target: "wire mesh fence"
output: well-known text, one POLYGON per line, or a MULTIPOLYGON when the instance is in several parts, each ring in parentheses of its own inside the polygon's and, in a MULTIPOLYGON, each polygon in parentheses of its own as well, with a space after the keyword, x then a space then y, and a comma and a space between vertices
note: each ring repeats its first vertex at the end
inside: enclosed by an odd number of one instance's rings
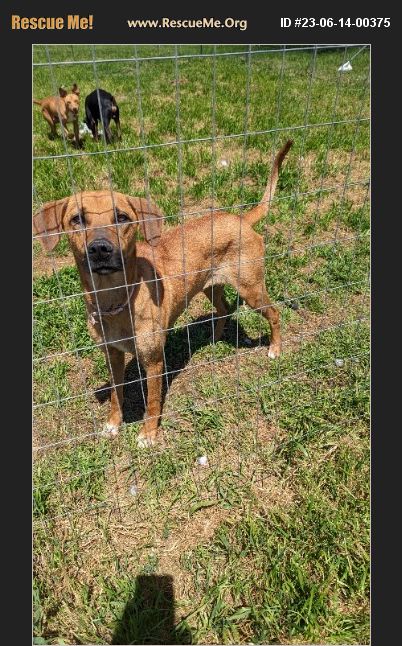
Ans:
POLYGON ((126 565, 132 572, 173 567, 169 555, 192 549, 207 528, 248 508, 274 505, 290 496, 282 470, 318 445, 331 453, 339 445, 339 435, 359 426, 365 415, 342 396, 342 387, 368 373, 367 339, 369 263, 369 124, 370 59, 368 46, 144 46, 34 46, 33 59, 33 98, 55 96, 77 83, 80 93, 80 147, 74 144, 58 110, 55 135, 50 138, 40 110, 34 106, 33 137, 34 213, 44 213, 46 203, 67 198, 68 225, 46 226, 34 236, 33 264, 34 494, 34 553, 37 578, 46 587, 56 572, 88 582, 94 572, 126 565), (263 240, 263 252, 248 256, 245 217, 261 200, 278 151, 289 138, 294 141, 280 171, 277 191, 255 229, 263 240), (101 108, 100 88, 112 93, 119 105, 122 139, 111 124, 112 140, 107 142, 108 125, 100 109, 99 140, 85 129, 82 116, 84 96, 95 90, 101 108), (154 220, 163 219, 162 239, 175 229, 174 245, 151 246, 135 233, 139 221, 123 212, 121 194, 143 198, 154 220), (119 281, 98 275, 90 258, 93 230, 101 240, 114 234, 119 281), (276 359, 269 356, 270 333, 263 294, 265 287, 281 318, 282 352, 276 359), (223 211, 236 215, 239 225, 231 236, 236 255, 216 254, 223 211), (265 275, 253 307, 240 287, 251 267, 259 266, 265 275), (110 399, 124 386, 123 421, 116 438, 110 435, 110 399), (167 337, 153 374, 143 356, 144 337, 167 337), (143 449, 136 444, 144 419, 160 426, 156 444, 143 449), (162 377, 162 412, 148 404, 152 380, 162 377), (113 365, 116 346, 133 356, 119 378, 113 365), (154 303, 155 321, 148 321, 138 305, 140 289, 154 303), (166 318, 166 299, 179 300, 177 293, 184 293, 183 305, 166 318), (200 258, 201 241, 196 226, 205 217, 210 225, 201 231, 209 256, 200 258), (207 292, 194 293, 193 286, 208 269, 207 292), (110 318, 105 302, 122 309, 110 318), (339 68, 352 59, 353 69, 345 73, 339 68), (172 257, 174 273, 162 273, 172 257), (39 243, 45 237, 51 250, 46 252, 39 243), (74 240, 84 240, 79 256, 74 240), (124 325, 118 325, 118 315, 124 310, 124 325), (221 288, 227 275, 237 277, 221 288), (210 512, 199 522, 198 511, 210 512), (225 324, 222 338, 214 334, 225 324), (90 334, 96 320, 98 335, 90 334))

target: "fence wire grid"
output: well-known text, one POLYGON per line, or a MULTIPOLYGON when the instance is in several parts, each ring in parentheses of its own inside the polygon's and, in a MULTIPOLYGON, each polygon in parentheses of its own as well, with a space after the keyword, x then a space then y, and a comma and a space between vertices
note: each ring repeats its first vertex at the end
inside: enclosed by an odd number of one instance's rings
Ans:
MULTIPOLYGON (((76 83, 80 91, 80 149, 57 123, 53 139, 38 106, 33 106, 33 209, 35 214, 46 202, 71 196, 79 206, 79 193, 86 190, 110 192, 115 212, 114 191, 155 201, 164 213, 163 230, 181 227, 180 244, 174 251, 181 260, 181 271, 169 277, 155 273, 148 281, 156 290, 158 304, 167 279, 186 281, 192 276, 187 266, 191 249, 183 231, 186 223, 203 215, 227 211, 240 217, 238 284, 248 261, 264 266, 266 288, 281 320, 282 352, 277 359, 268 359, 269 329, 260 307, 250 308, 232 285, 224 288, 230 308, 222 338, 215 340, 215 327, 220 318, 214 306, 214 279, 211 302, 202 293, 186 301, 184 311, 169 328, 163 355, 164 400, 157 444, 141 450, 136 442, 147 406, 146 376, 136 347, 136 315, 129 310, 131 332, 119 340, 134 342, 134 354, 128 359, 122 384, 111 382, 108 343, 92 341, 88 333, 84 294, 65 231, 44 235, 60 237, 53 252, 44 252, 36 235, 33 247, 33 440, 34 560, 41 579, 45 562, 57 570, 62 562, 84 579, 88 552, 100 563, 134 554, 137 567, 165 557, 171 548, 170 532, 180 532, 201 508, 239 509, 256 499, 272 482, 272 460, 306 452, 305 443, 321 431, 295 426, 301 407, 314 417, 314 402, 335 397, 343 377, 368 369, 370 143, 370 48, 364 45, 247 46, 133 45, 36 45, 33 51, 33 97, 40 100, 76 83), (283 164, 276 193, 263 219, 253 228, 264 237, 264 256, 242 262, 242 215, 260 202, 277 152, 289 138, 294 142, 283 164), (119 141, 112 121, 112 141, 107 144, 102 118, 99 142, 84 127, 84 96, 101 88, 113 94, 119 104, 122 137, 119 141), (124 422, 116 439, 104 435, 112 389, 124 385, 124 422), (351 71, 339 69, 352 59, 351 71)), ((351 407, 342 419, 329 415, 320 425, 335 436, 339 425, 360 424, 351 407)), ((89 296, 96 307, 103 332, 100 297, 117 286, 97 291, 92 273, 89 296)), ((120 248, 127 300, 139 283, 127 281, 124 255, 120 248)), ((229 268, 223 264, 213 267, 213 276, 229 268)), ((211 217, 211 265, 215 219, 211 217)), ((152 248, 154 266, 159 250, 152 248)))

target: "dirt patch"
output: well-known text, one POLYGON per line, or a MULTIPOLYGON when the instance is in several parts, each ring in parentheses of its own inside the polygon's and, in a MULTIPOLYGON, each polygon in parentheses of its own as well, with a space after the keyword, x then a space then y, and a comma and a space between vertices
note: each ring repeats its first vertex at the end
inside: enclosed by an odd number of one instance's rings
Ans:
MULTIPOLYGON (((331 303, 329 293, 321 295, 326 298, 324 313, 317 314, 302 307, 298 310, 299 320, 288 323, 283 344, 283 349, 284 353, 296 351, 302 342, 311 342, 317 335, 325 330, 344 324, 345 320, 345 309, 338 303, 331 303)), ((348 295, 348 315, 355 313, 356 320, 365 313, 367 316, 368 300, 368 294, 348 295)))
POLYGON ((34 279, 43 276, 49 276, 65 267, 75 265, 75 261, 72 253, 68 252, 66 255, 60 256, 51 253, 47 254, 42 251, 38 251, 33 258, 33 275, 34 279))
MULTIPOLYGON (((316 152, 311 152, 301 158, 303 177, 309 190, 323 189, 321 190, 332 189, 339 191, 343 191, 345 184, 363 183, 370 179, 370 161, 366 154, 356 153, 352 154, 349 152, 337 150, 328 152, 327 163, 323 160, 322 165, 318 166, 318 156, 316 152)), ((328 199, 335 193, 332 192, 321 200, 328 199)), ((361 188, 365 196, 366 191, 366 187, 362 185, 361 188)), ((358 187, 351 187, 348 190, 354 189, 358 187)), ((356 199, 360 198, 359 194, 356 199)))
POLYGON ((162 546, 160 552, 158 549, 159 559, 159 572, 173 575, 174 581, 176 598, 179 602, 185 599, 191 599, 194 593, 193 586, 193 577, 190 572, 184 569, 181 564, 181 558, 185 551, 189 551, 202 544, 206 544, 213 536, 219 526, 230 518, 232 521, 236 516, 232 510, 224 510, 220 508, 212 508, 197 514, 191 519, 162 546))
POLYGON ((269 476, 261 479, 261 483, 252 485, 253 492, 256 498, 256 506, 259 511, 267 512, 278 506, 282 507, 286 507, 292 504, 294 499, 293 493, 289 486, 287 486, 285 481, 272 476, 269 476))
MULTIPOLYGON (((102 504, 92 511, 83 507, 80 513, 73 509, 63 517, 56 519, 51 531, 54 540, 65 546, 65 558, 75 550, 79 556, 79 562, 74 557, 64 571, 64 580, 58 582, 61 595, 74 588, 69 581, 79 563, 85 564, 79 571, 80 583, 92 586, 96 593, 97 584, 93 579, 93 574, 108 576, 110 564, 117 553, 126 563, 126 573, 135 573, 153 558, 157 559, 157 572, 173 576, 176 600, 188 604, 194 597, 193 575, 184 568, 182 562, 183 554, 209 542, 220 525, 225 522, 235 523, 243 513, 243 504, 227 509, 217 505, 201 509, 192 515, 185 499, 174 503, 175 481, 171 482, 168 492, 157 501, 148 500, 146 491, 141 482, 137 481, 139 494, 134 499, 130 492, 132 477, 127 469, 130 465, 130 459, 120 457, 115 459, 114 468, 109 471, 106 489, 106 506, 102 504), (164 529, 167 521, 171 529, 164 538, 164 529)), ((244 499, 243 503, 260 512, 265 512, 274 507, 291 505, 293 501, 292 491, 287 484, 273 475, 263 472, 255 477, 256 465, 253 459, 245 468, 244 478, 251 477, 251 499, 244 499)), ((46 571, 46 562, 38 555, 37 568, 46 571)), ((231 461, 237 448, 233 445, 225 459, 231 461)))

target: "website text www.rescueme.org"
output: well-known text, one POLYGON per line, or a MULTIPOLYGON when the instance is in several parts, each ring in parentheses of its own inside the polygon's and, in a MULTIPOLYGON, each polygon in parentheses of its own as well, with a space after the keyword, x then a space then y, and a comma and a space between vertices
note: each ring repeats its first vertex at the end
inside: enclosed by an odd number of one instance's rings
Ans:
POLYGON ((128 19, 127 22, 129 28, 163 28, 167 29, 172 28, 197 29, 206 28, 212 29, 216 28, 237 29, 243 31, 247 29, 247 20, 243 19, 236 19, 228 17, 223 20, 215 18, 185 19, 173 19, 169 18, 153 19, 128 19))

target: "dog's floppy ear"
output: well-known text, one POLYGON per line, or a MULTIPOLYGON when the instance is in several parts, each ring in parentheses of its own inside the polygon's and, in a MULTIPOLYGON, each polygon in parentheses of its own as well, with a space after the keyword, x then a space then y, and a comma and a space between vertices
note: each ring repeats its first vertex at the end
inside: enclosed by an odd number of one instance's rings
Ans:
POLYGON ((67 92, 64 87, 59 87, 59 95, 62 99, 63 98, 66 96, 67 96, 67 92))
POLYGON ((42 207, 33 217, 33 230, 34 234, 40 236, 39 239, 43 247, 47 251, 52 251, 58 243, 62 229, 62 220, 69 198, 65 198, 45 203, 42 207))
POLYGON ((74 83, 74 86, 73 84, 71 92, 79 96, 80 92, 80 91, 76 83, 74 83))
POLYGON ((130 205, 135 212, 142 232, 147 243, 153 246, 158 245, 162 231, 162 226, 164 215, 158 206, 150 199, 139 197, 134 197, 126 196, 130 205))

